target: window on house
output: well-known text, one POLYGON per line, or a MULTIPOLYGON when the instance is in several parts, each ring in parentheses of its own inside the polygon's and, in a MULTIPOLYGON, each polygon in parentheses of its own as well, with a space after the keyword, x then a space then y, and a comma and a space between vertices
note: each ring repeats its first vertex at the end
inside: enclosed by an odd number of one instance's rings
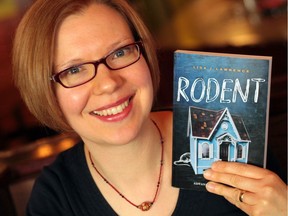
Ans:
POLYGON ((202 158, 209 158, 209 145, 206 143, 205 142, 202 146, 202 158))
POLYGON ((238 145, 237 148, 237 158, 243 158, 243 146, 242 145, 238 145))
POLYGON ((200 158, 207 159, 208 159, 212 158, 213 154, 213 145, 206 142, 199 145, 198 157, 200 158))

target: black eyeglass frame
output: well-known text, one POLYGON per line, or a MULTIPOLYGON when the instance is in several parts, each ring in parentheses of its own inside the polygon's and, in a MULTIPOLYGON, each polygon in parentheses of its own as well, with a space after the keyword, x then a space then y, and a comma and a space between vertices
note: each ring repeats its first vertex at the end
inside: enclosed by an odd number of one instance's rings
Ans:
POLYGON ((97 69, 100 64, 104 64, 108 69, 113 70, 117 70, 125 68, 137 62, 140 58, 143 53, 143 45, 142 41, 137 41, 132 43, 131 43, 116 49, 112 51, 108 54, 102 58, 96 61, 86 62, 67 68, 57 73, 50 76, 50 80, 56 82, 60 84, 65 88, 73 88, 84 84, 87 83, 93 79, 94 79, 97 73, 97 69), (67 86, 60 80, 60 76, 61 74, 66 72, 74 67, 77 67, 86 64, 91 64, 93 65, 95 69, 94 74, 91 78, 84 82, 83 83, 71 86, 67 86), (139 51, 139 55, 137 59, 129 64, 119 68, 113 68, 107 64, 107 59, 112 53, 116 52, 116 51, 131 45, 135 45, 137 46, 139 51))

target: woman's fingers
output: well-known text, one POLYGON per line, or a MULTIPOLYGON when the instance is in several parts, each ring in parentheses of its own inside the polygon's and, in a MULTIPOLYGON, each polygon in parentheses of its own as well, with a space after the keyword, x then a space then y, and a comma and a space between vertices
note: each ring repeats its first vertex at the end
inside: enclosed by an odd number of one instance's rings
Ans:
POLYGON ((251 165, 232 162, 216 162, 211 169, 204 171, 204 177, 211 182, 207 183, 206 187, 208 191, 225 197, 230 202, 250 215, 262 215, 260 216, 269 215, 287 215, 287 185, 274 173, 268 170, 251 165))
POLYGON ((218 161, 214 163, 213 162, 211 169, 215 171, 220 172, 234 174, 241 175, 247 177, 256 179, 260 179, 267 175, 270 171, 266 169, 261 168, 253 165, 243 163, 233 162, 226 162, 218 161))
POLYGON ((254 192, 257 188, 257 186, 259 183, 258 179, 254 179, 249 177, 245 177, 237 174, 229 173, 218 172, 211 169, 210 170, 206 170, 204 173, 204 177, 208 180, 216 182, 220 182, 223 184, 225 184, 235 188, 238 188, 242 190, 246 190, 254 192))
POLYGON ((206 186, 207 190, 213 193, 223 196, 237 206, 243 203, 250 205, 254 205, 258 203, 257 197, 255 197, 254 193, 253 193, 236 188, 227 186, 219 183, 213 182, 208 182, 206 186))

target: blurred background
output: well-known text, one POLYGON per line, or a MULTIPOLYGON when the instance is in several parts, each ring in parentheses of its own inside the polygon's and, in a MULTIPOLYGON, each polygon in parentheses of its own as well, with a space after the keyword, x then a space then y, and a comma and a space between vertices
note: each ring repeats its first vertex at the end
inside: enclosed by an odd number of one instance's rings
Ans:
MULTIPOLYGON (((155 37, 158 44, 158 52, 162 76, 159 97, 154 109, 171 109, 172 99, 173 53, 176 49, 185 49, 203 51, 273 56, 269 130, 269 154, 267 166, 280 175, 283 180, 287 182, 287 0, 128 0, 140 14, 155 37)), ((13 84, 11 66, 11 51, 13 38, 16 27, 24 12, 33 1, 29 0, 0 0, 0 127, 0 209, 1 215, 23 215, 28 196, 35 178, 43 166, 50 163, 58 153, 74 145, 78 139, 75 135, 68 134, 59 134, 39 124, 26 108, 13 84)))

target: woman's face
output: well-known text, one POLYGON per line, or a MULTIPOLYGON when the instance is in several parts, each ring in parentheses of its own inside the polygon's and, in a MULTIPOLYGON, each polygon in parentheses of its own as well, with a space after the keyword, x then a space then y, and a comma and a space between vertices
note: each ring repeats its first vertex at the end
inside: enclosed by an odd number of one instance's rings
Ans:
MULTIPOLYGON (((97 73, 95 78, 89 82, 74 88, 65 88, 59 84, 56 84, 56 96, 62 111, 69 124, 81 137, 85 143, 110 144, 124 144, 134 139, 138 136, 141 129, 147 121, 152 104, 153 98, 153 91, 149 68, 143 56, 137 62, 125 68, 117 70, 109 70, 104 64, 100 64, 97 69, 97 73), (99 113, 110 113, 100 117, 99 113)), ((61 25, 57 37, 54 64, 55 70, 58 72, 70 67, 86 62, 95 61, 105 56, 111 52, 121 47, 134 42, 133 36, 124 18, 116 11, 104 5, 98 4, 94 4, 79 14, 68 16, 61 25)))

